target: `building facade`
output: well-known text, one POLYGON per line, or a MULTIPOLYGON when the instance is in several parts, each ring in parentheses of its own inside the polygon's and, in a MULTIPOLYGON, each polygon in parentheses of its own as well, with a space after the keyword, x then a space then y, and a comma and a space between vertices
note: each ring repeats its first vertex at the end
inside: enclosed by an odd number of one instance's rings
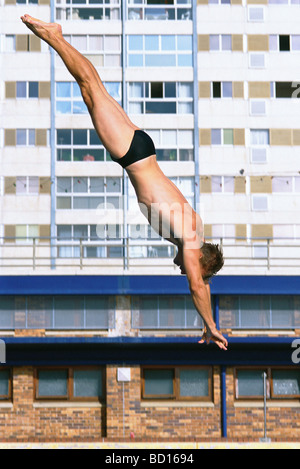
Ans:
POLYGON ((223 438, 257 440, 265 436, 282 441, 299 439, 300 433, 300 301, 299 278, 300 254, 300 200, 298 103, 300 82, 296 67, 300 44, 297 27, 300 11, 297 1, 211 0, 133 0, 57 2, 48 0, 0 0, 0 207, 0 337, 5 344, 6 356, 0 366, 0 441, 91 441, 132 439, 146 441, 214 440, 223 438), (176 248, 158 237, 140 213, 132 186, 122 168, 113 163, 94 130, 78 87, 56 53, 27 30, 19 19, 24 12, 43 20, 61 22, 65 38, 94 64, 110 94, 121 104, 136 125, 147 131, 155 142, 159 165, 203 218, 206 238, 222 245, 226 263, 221 273, 211 283, 214 320, 230 342, 228 352, 198 344, 203 324, 193 305, 186 280, 173 264, 176 248), (266 428, 264 416, 264 395, 267 409, 266 428))

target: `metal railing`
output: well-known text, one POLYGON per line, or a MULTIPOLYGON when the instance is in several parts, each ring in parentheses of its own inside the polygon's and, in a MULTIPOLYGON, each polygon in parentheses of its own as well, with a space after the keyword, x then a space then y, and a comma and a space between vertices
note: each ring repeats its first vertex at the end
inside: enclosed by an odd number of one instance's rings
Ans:
MULTIPOLYGON (((177 248, 173 245, 163 241, 122 239, 104 241, 100 240, 92 241, 85 238, 68 240, 63 240, 56 238, 15 238, 1 237, 0 242, 0 273, 4 274, 7 269, 16 270, 24 268, 35 271, 42 269, 62 269, 75 268, 81 271, 94 268, 115 268, 124 270, 158 268, 163 269, 168 273, 171 269, 177 272, 178 268, 174 265, 173 260, 177 253, 177 248)), ((270 273, 274 271, 300 271, 300 239, 268 238, 206 238, 206 242, 219 243, 223 250, 225 261, 224 272, 237 273, 244 269, 256 269, 270 273)))

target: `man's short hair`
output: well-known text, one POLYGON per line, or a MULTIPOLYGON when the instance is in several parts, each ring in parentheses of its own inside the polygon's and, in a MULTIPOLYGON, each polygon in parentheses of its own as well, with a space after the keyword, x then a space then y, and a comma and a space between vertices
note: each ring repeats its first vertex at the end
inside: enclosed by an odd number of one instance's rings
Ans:
POLYGON ((204 243, 201 249, 203 255, 201 259, 201 263, 206 272, 205 279, 209 279, 215 275, 221 270, 224 265, 223 251, 219 245, 205 242, 204 243))

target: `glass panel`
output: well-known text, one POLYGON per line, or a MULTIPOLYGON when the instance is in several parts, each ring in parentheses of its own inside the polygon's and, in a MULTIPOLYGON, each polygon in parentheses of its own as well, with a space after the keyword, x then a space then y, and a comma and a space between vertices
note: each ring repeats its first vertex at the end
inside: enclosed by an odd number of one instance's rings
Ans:
POLYGON ((213 51, 218 51, 219 49, 219 35, 210 35, 209 39, 210 43, 210 50, 213 51))
POLYGON ((145 398, 147 395, 152 396, 161 397, 169 395, 173 395, 173 380, 174 374, 173 370, 164 369, 164 370, 144 370, 145 388, 145 398))
POLYGON ((84 177, 80 178, 73 178, 73 192, 78 193, 87 193, 88 191, 88 179, 87 177, 84 177))
POLYGON ((270 328, 270 297, 266 296, 240 296, 241 322, 241 327, 260 328, 270 328))
POLYGON ((68 370, 50 370, 48 371, 38 371, 38 397, 67 397, 67 390, 68 370))
POLYGON ((14 326, 14 322, 15 304, 14 297, 10 296, 3 296, 1 297, 0 308, 0 329, 4 329, 13 328, 14 326))
POLYGON ((46 296, 29 296, 27 299, 27 328, 47 328, 51 327, 52 323, 53 301, 52 297, 46 296))
POLYGON ((73 132, 73 144, 76 145, 87 145, 87 130, 82 130, 74 129, 73 132))
POLYGON ((222 35, 221 38, 222 46, 222 50, 224 51, 226 50, 231 51, 232 48, 231 43, 231 35, 222 35))
POLYGON ((221 129, 212 129, 211 132, 211 144, 214 145, 221 145, 221 129))
POLYGON ((161 297, 159 301, 159 308, 160 326, 164 328, 181 328, 185 327, 185 299, 181 297, 174 298, 168 297, 161 297))
POLYGON ((57 193, 70 193, 72 190, 72 179, 67 177, 65 178, 57 178, 57 193))
POLYGON ((107 297, 103 298, 95 297, 86 297, 86 328, 95 328, 108 329, 108 321, 109 301, 107 297))
POLYGON ((295 327, 295 311, 296 309, 294 303, 294 297, 278 296, 271 296, 272 325, 273 328, 295 327))
POLYGON ((188 35, 181 35, 177 37, 177 49, 180 50, 185 50, 192 51, 192 36, 188 35))
POLYGON ((186 369, 188 370, 180 369, 180 397, 209 397, 209 370, 186 369))
POLYGON ((263 374, 263 370, 239 370, 237 374, 238 384, 238 397, 260 397, 264 395, 264 387, 263 374))
POLYGON ((74 397, 101 397, 103 393, 102 392, 102 372, 99 370, 74 370, 74 387, 73 391, 74 393, 74 397))
POLYGON ((58 241, 67 239, 70 240, 72 236, 72 226, 62 225, 58 226, 57 227, 57 235, 58 241))
POLYGON ((178 57, 178 66, 181 67, 192 67, 193 65, 193 59, 192 54, 188 54, 182 55, 184 54, 179 54, 178 57))
POLYGON ((161 38, 162 51, 172 51, 176 50, 176 44, 175 40, 176 36, 166 35, 168 36, 162 35, 161 38))
POLYGON ((57 82, 56 85, 56 97, 61 98, 70 98, 71 96, 71 83, 69 82, 57 82))
POLYGON ((204 324, 202 319, 196 310, 193 302, 192 298, 188 297, 186 297, 186 324, 187 328, 203 328, 204 324))
POLYGON ((191 83, 179 83, 178 90, 178 96, 181 98, 192 98, 193 96, 193 84, 191 83))
POLYGON ((80 329, 83 328, 84 322, 84 297, 55 297, 55 321, 54 328, 76 328, 80 329))
POLYGON ((24 129, 17 129, 16 134, 16 144, 22 146, 20 145, 24 145, 25 146, 27 142, 26 135, 26 130, 24 129))
POLYGON ((74 35, 72 38, 72 43, 73 47, 80 51, 86 51, 87 49, 87 36, 83 35, 74 35))
POLYGON ((151 35, 147 36, 149 35, 145 36, 145 50, 158 51, 159 49, 159 36, 157 35, 153 36, 151 35))
POLYGON ((168 98, 175 98, 176 96, 176 83, 171 82, 167 82, 166 84, 165 82, 165 97, 168 98))
POLYGON ((98 52, 103 50, 104 49, 103 44, 103 36, 94 35, 90 35, 92 36, 89 36, 89 50, 92 51, 96 51, 98 52))
POLYGON ((144 297, 139 299, 139 324, 140 328, 154 328, 158 327, 158 305, 157 298, 148 297, 144 297))
POLYGON ((251 145, 269 145, 269 130, 252 130, 250 131, 251 139, 251 145))
POLYGON ((233 145, 233 129, 224 129, 223 134, 224 144, 226 144, 233 145))
POLYGON ((300 396, 300 370, 272 370, 273 386, 273 391, 275 395, 282 396, 300 396))
POLYGON ((7 397, 9 392, 9 387, 10 371, 8 370, 1 370, 0 373, 0 396, 5 397, 7 397))
POLYGON ((98 177, 94 177, 90 178, 90 192, 93 193, 104 193, 105 189, 104 178, 98 177))
POLYGON ((143 36, 141 35, 134 35, 130 36, 129 37, 129 50, 134 51, 139 51, 143 50, 143 36))
POLYGON ((81 239, 86 240, 88 239, 88 226, 84 225, 74 225, 74 239, 77 240, 81 239))
POLYGON ((19 98, 26 98, 26 82, 17 82, 16 93, 16 97, 19 98))

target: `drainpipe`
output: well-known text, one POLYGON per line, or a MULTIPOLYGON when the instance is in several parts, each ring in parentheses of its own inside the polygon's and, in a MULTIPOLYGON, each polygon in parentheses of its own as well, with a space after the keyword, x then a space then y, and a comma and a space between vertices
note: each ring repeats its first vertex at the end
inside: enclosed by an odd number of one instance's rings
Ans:
POLYGON ((221 427, 222 437, 227 438, 227 415, 226 388, 226 366, 221 366, 221 427))
MULTIPOLYGON (((125 34, 126 14, 127 2, 123 1, 121 4, 122 32, 122 106, 125 112, 128 113, 127 104, 127 86, 126 79, 127 51, 127 39, 125 34)), ((124 260, 123 264, 125 270, 128 270, 129 266, 128 230, 127 215, 128 193, 128 185, 129 183, 127 174, 124 168, 123 170, 123 256, 124 260)))
MULTIPOLYGON (((56 231, 55 216, 56 218, 56 199, 55 168, 56 163, 55 132, 56 132, 55 127, 55 52, 53 48, 50 48, 51 60, 50 77, 51 99, 50 103, 51 109, 51 120, 50 137, 51 159, 51 168, 50 172, 51 184, 51 203, 50 226, 50 253, 51 259, 50 261, 51 269, 55 269, 56 265, 56 249, 55 245, 56 231)), ((51 0, 50 15, 51 17, 50 21, 55 23, 55 4, 54 0, 51 0)))
POLYGON ((195 209, 197 213, 200 213, 200 173, 199 150, 199 129, 198 106, 198 48, 197 25, 197 0, 193 0, 192 8, 193 22, 193 77, 194 85, 193 89, 194 93, 194 149, 195 175, 195 209))

